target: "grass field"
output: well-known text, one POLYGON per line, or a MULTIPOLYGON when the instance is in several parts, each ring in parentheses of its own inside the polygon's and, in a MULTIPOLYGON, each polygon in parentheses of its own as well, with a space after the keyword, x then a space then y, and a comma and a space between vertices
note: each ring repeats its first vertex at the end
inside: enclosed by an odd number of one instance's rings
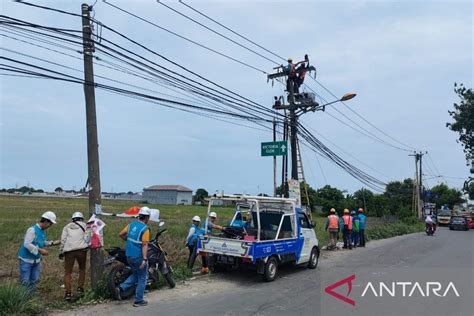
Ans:
MULTIPOLYGON (((49 210, 55 212, 58 218, 57 223, 47 230, 48 240, 60 239, 62 228, 71 220, 71 216, 74 211, 81 211, 87 215, 88 199, 45 198, 31 197, 0 196, 0 247, 3 252, 3 257, 0 261, 0 282, 9 281, 18 281, 18 263, 17 252, 28 227, 37 222, 44 211, 49 210)), ((183 264, 186 260, 188 252, 184 246, 184 242, 190 225, 192 216, 197 215, 204 219, 207 213, 207 207, 201 206, 192 206, 146 205, 160 210, 160 218, 166 222, 167 231, 162 238, 163 242, 173 266, 177 267, 183 264)), ((40 293, 48 301, 55 301, 63 296, 63 292, 60 287, 63 283, 62 279, 63 273, 63 262, 58 259, 58 247, 49 247, 49 257, 43 258, 43 267, 39 287, 40 293)), ((103 219, 106 224, 104 236, 105 248, 112 246, 124 246, 124 242, 116 236, 120 230, 132 220, 115 217, 104 216, 103 219)), ((138 204, 134 202, 109 200, 103 200, 103 212, 118 213, 138 204)), ((223 209, 218 212, 218 223, 226 223, 231 219, 232 209, 223 209)), ((149 223, 153 233, 158 229, 157 223, 149 223)))
MULTIPOLYGON (((0 284, 7 281, 18 282, 18 263, 17 252, 28 227, 37 222, 44 211, 50 210, 56 213, 58 219, 57 224, 48 229, 47 234, 49 240, 60 239, 62 228, 69 222, 74 211, 80 211, 87 215, 88 199, 49 198, 12 196, 0 196, 0 248, 3 252, 3 257, 0 261, 0 284)), ((166 222, 167 231, 162 238, 164 246, 168 253, 172 266, 182 271, 188 256, 188 250, 184 246, 185 239, 190 225, 192 216, 199 215, 203 221, 207 213, 207 207, 200 206, 146 205, 160 210, 160 218, 166 222)), ((60 302, 64 292, 60 286, 63 284, 63 262, 58 259, 58 247, 49 247, 49 257, 44 257, 39 290, 40 298, 52 306, 57 306, 56 302, 60 302)), ((124 242, 116 236, 120 230, 132 220, 115 217, 104 216, 103 219, 106 224, 104 235, 105 248, 112 246, 124 246, 124 242)), ((103 200, 103 212, 119 213, 133 206, 141 205, 135 202, 111 200, 103 200)), ((315 217, 316 231, 321 246, 326 245, 328 241, 328 234, 324 232, 325 218, 315 217)), ((230 220, 234 210, 228 208, 217 209, 218 216, 217 223, 225 226, 230 220)), ((387 224, 382 232, 377 230, 377 234, 370 234, 370 218, 367 231, 372 239, 389 237, 386 231, 391 231, 391 226, 387 224)), ((157 223, 149 223, 153 234, 158 228, 157 223)), ((396 234, 401 234, 416 231, 416 230, 398 230, 396 234)), ((196 268, 200 267, 198 262, 196 268)))

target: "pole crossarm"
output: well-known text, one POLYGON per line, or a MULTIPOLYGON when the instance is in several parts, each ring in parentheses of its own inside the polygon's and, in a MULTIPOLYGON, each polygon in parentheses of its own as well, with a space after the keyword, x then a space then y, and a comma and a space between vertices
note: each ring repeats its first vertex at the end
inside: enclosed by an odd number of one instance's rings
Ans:
MULTIPOLYGON (((284 70, 284 66, 282 65, 275 68, 279 69, 278 70, 276 73, 270 74, 267 75, 267 80, 272 80, 278 78, 283 77, 288 75, 288 72, 284 70)), ((302 73, 303 72, 307 72, 316 71, 316 68, 313 66, 308 66, 308 67, 296 69, 294 72, 296 74, 302 73)))

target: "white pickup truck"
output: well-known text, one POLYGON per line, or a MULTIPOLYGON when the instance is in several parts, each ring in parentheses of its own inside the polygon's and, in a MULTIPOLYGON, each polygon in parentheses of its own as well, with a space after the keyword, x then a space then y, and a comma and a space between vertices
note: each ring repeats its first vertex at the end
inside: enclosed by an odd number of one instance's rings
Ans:
MULTIPOLYGON (((247 196, 221 196, 211 198, 208 208, 208 215, 216 206, 229 205, 235 206, 235 212, 229 227, 225 227, 219 235, 205 233, 198 241, 198 252, 207 254, 211 268, 216 270, 223 267, 236 268, 242 265, 251 265, 256 266, 258 274, 262 274, 265 281, 273 281, 277 274, 279 265, 283 263, 305 264, 311 269, 316 269, 320 252, 313 224, 302 210, 295 207, 296 200, 284 198, 273 198, 257 196, 247 196)), ((209 232, 206 224, 205 232, 209 232)))

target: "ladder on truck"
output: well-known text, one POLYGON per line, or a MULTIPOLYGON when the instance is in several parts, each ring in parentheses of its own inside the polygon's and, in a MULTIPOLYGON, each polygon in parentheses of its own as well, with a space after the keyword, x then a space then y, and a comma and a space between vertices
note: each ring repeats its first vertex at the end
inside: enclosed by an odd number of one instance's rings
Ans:
POLYGON ((311 211, 309 198, 307 186, 307 183, 305 179, 303 164, 301 156, 301 154, 299 141, 298 138, 296 142, 297 146, 297 166, 298 178, 300 183, 303 182, 304 186, 304 191, 306 198, 307 205, 308 209, 307 213, 310 219, 311 219, 311 211))

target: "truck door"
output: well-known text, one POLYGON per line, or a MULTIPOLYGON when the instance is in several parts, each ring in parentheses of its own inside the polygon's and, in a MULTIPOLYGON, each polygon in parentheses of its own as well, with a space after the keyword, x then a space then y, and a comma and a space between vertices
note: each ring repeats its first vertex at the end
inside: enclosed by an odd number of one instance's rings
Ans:
POLYGON ((298 263, 308 262, 312 246, 311 241, 314 235, 314 231, 310 224, 310 223, 306 215, 302 212, 298 212, 298 216, 300 231, 299 239, 302 240, 303 244, 300 257, 298 263))

